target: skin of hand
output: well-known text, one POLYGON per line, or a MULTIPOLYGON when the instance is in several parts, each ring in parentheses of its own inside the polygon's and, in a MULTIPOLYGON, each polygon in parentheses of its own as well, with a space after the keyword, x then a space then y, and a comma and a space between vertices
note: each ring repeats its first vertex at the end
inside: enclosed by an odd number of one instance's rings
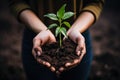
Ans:
POLYGON ((33 46, 32 53, 36 60, 40 63, 46 66, 52 70, 50 71, 53 71, 54 73, 55 69, 50 63, 43 60, 39 58, 36 57, 39 56, 42 54, 42 50, 41 46, 48 43, 48 44, 54 42, 56 42, 56 40, 54 36, 51 31, 47 30, 45 30, 41 31, 38 35, 37 33, 37 37, 36 35, 35 38, 33 40, 33 46))
POLYGON ((51 31, 47 30, 47 28, 44 24, 35 14, 35 13, 30 10, 25 10, 21 12, 19 17, 21 22, 25 25, 27 25, 27 27, 31 29, 36 33, 37 33, 37 34, 33 40, 33 46, 32 53, 35 58, 39 63, 44 65, 50 68, 52 72, 53 71, 54 73, 55 69, 52 65, 51 67, 51 64, 48 62, 44 61, 40 59, 37 59, 36 56, 39 55, 37 56, 41 55, 42 51, 41 46, 47 43, 57 42, 56 41, 56 40, 54 36, 51 31))
POLYGON ((70 32, 68 34, 69 38, 72 39, 76 44, 77 42, 76 53, 79 57, 79 59, 76 59, 72 62, 74 63, 67 62, 63 68, 63 66, 59 68, 59 69, 60 70, 55 73, 59 74, 68 68, 72 68, 73 67, 79 63, 80 63, 80 62, 85 54, 86 54, 86 48, 85 43, 85 39, 79 31, 80 30, 70 30, 70 32))
POLYGON ((94 17, 93 14, 92 14, 89 12, 85 12, 81 13, 81 14, 71 27, 68 31, 67 34, 71 40, 75 42, 77 45, 76 49, 76 53, 79 57, 79 59, 75 59, 72 63, 68 62, 65 64, 65 66, 60 67, 58 72, 57 70, 58 75, 59 74, 68 68, 72 67, 80 63, 82 59, 86 53, 86 49, 85 40, 84 36, 80 33, 82 33, 92 25, 94 21, 94 17))

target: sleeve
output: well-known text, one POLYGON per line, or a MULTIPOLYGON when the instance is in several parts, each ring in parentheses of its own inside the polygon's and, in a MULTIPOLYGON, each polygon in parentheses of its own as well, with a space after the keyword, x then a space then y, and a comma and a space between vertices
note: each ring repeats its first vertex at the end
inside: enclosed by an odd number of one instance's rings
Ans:
POLYGON ((94 23, 97 19, 98 19, 101 12, 104 4, 104 0, 83 0, 83 6, 81 12, 83 12, 87 11, 92 13, 95 19, 94 23))
POLYGON ((19 20, 19 15, 22 11, 28 9, 32 9, 30 7, 25 1, 21 0, 8 0, 10 10, 17 19, 19 20))

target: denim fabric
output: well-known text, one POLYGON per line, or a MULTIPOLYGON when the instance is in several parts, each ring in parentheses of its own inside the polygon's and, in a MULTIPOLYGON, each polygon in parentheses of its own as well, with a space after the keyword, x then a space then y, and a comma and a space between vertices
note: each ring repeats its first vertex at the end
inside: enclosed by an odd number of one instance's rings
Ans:
POLYGON ((56 73, 51 72, 49 69, 38 63, 37 62, 34 58, 31 52, 32 50, 32 44, 33 46, 32 41, 33 39, 36 34, 31 31, 32 30, 25 29, 23 37, 22 48, 22 56, 23 66, 28 80, 87 80, 90 70, 92 58, 93 55, 92 54, 91 41, 89 33, 89 30, 85 31, 83 34, 84 38, 85 36, 86 44, 87 52, 86 54, 79 65, 69 70, 62 73, 59 79, 58 78, 55 74, 56 73))

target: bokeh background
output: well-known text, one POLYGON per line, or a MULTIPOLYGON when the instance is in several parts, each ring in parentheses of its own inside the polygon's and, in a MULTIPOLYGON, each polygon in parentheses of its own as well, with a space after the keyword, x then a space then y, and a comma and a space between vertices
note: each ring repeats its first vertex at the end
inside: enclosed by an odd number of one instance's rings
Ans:
MULTIPOLYGON (((90 29, 90 30, 92 37, 93 53, 94 51, 94 58, 92 62, 92 68, 90 73, 89 80, 120 80, 120 8, 120 0, 107 0, 102 13, 101 14, 99 19, 90 29)), ((22 39, 23 31, 24 28, 22 24, 18 23, 11 13, 10 13, 8 5, 7 0, 1 0, 0 3, 0 80, 26 80, 25 74, 23 69, 21 57, 21 43, 22 39)))

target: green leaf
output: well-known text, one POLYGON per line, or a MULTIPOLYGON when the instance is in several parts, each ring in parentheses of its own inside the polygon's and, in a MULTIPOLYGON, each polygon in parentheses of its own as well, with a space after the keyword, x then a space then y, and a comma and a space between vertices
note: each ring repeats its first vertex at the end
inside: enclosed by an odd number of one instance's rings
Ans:
POLYGON ((47 17, 51 19, 52 20, 58 20, 57 16, 55 16, 57 15, 53 13, 49 13, 43 16, 46 17, 47 17))
POLYGON ((63 37, 67 37, 66 30, 66 28, 62 27, 61 26, 60 32, 65 36, 63 37))
POLYGON ((60 32, 61 27, 57 27, 55 31, 55 36, 57 37, 60 32))
POLYGON ((49 29, 59 26, 55 23, 54 23, 50 25, 49 24, 48 29, 49 29))
POLYGON ((63 24, 65 24, 69 29, 71 26, 69 22, 64 21, 63 24))
POLYGON ((62 19, 65 20, 73 16, 75 14, 72 12, 66 12, 63 17, 62 19))
POLYGON ((60 19, 64 16, 66 4, 64 4, 57 12, 57 17, 60 19))

